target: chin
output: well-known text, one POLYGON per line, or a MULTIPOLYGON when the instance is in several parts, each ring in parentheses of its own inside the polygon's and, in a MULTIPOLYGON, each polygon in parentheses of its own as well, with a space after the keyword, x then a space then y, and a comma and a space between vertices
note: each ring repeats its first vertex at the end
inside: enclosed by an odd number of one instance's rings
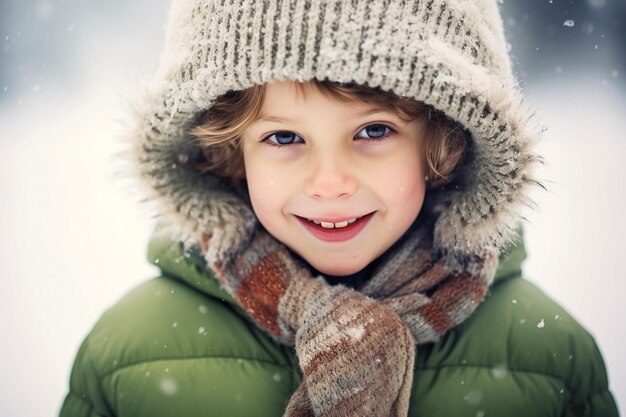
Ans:
POLYGON ((322 274, 329 276, 335 276, 339 277, 344 276, 348 276, 356 273, 364 269, 368 264, 363 265, 357 264, 350 265, 342 264, 331 264, 331 265, 324 263, 313 263, 309 261, 310 264, 318 271, 322 274))

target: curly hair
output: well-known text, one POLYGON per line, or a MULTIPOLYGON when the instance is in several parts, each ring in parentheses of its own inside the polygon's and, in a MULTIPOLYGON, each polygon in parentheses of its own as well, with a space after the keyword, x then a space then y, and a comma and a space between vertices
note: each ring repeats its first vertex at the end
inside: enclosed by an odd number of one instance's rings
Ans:
MULTIPOLYGON (((393 111, 405 122, 416 120, 426 121, 424 130, 427 171, 426 175, 428 187, 435 188, 449 183, 454 177, 455 171, 470 144, 470 136, 466 129, 443 113, 430 106, 412 99, 400 97, 392 92, 351 83, 339 83, 314 79, 308 82, 326 96, 345 102, 358 101, 375 104, 383 109, 393 111)), ((257 85, 244 90, 230 91, 216 99, 210 110, 200 115, 190 132, 198 141, 204 158, 194 163, 193 167, 203 172, 209 172, 237 183, 245 178, 245 171, 240 143, 244 132, 258 117, 263 101, 265 85, 257 85)), ((305 83, 295 83, 299 91, 304 93, 305 83)))

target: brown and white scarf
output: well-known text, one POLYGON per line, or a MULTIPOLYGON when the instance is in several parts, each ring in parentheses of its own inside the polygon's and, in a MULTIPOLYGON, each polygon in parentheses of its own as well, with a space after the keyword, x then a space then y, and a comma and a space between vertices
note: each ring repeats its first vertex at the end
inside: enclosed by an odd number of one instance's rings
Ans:
MULTIPOLYGON (((473 256, 440 255, 432 246, 432 223, 425 222, 410 229, 396 249, 388 251, 367 282, 356 290, 340 285, 330 285, 321 277, 313 277, 310 271, 293 257, 287 248, 261 228, 257 229, 246 247, 229 261, 216 261, 211 265, 218 280, 255 322, 282 343, 295 346, 304 380, 292 396, 285 413, 286 417, 317 416, 376 416, 407 417, 415 357, 415 345, 435 341, 449 329, 463 322, 482 301, 494 277, 498 262, 497 251, 491 247, 473 256)), ((209 235, 204 234, 200 242, 205 253, 211 244, 209 235)))

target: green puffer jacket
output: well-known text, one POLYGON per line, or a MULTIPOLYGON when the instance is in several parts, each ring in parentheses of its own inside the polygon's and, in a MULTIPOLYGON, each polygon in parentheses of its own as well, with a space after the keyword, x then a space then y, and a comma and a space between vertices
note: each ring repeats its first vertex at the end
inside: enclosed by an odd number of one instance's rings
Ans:
MULTIPOLYGON (((199 255, 184 252, 182 245, 163 237, 153 237, 149 247, 149 260, 161 268, 161 276, 138 286, 105 313, 80 347, 71 375, 70 390, 60 412, 61 417, 113 416, 126 417, 200 417, 281 416, 292 393, 302 381, 293 349, 275 343, 249 319, 228 294, 221 289, 199 255)), ((525 256, 523 245, 518 245, 502 258, 496 279, 486 299, 466 322, 448 332, 439 343, 419 346, 409 415, 413 417, 497 417, 617 416, 617 410, 608 383, 604 364, 593 338, 566 312, 531 283, 521 278, 521 264, 525 256)))

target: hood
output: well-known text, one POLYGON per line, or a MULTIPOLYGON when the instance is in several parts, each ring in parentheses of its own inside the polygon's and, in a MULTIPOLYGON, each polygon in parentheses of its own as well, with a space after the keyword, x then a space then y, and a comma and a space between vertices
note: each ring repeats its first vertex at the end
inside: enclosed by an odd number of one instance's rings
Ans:
POLYGON ((434 228, 434 244, 438 250, 463 255, 478 253, 489 245, 505 249, 515 238, 522 207, 532 205, 528 195, 530 186, 539 184, 532 172, 539 159, 533 150, 542 128, 533 121, 532 113, 525 105, 512 72, 496 0, 389 0, 378 2, 366 0, 313 2, 309 0, 295 0, 272 9, 273 2, 245 0, 236 3, 211 0, 173 0, 166 28, 166 41, 158 72, 148 79, 137 102, 132 131, 131 165, 144 187, 141 194, 171 226, 170 234, 194 243, 204 231, 210 231, 212 244, 206 256, 209 260, 226 259, 235 255, 248 241, 258 224, 245 193, 210 173, 201 173, 187 167, 185 162, 202 154, 188 133, 202 112, 209 111, 214 100, 228 91, 286 79, 305 81, 313 78, 365 84, 431 104, 465 127, 471 135, 472 151, 452 184, 428 192, 427 199, 437 217, 434 228), (317 3, 320 10, 310 10, 317 3))

